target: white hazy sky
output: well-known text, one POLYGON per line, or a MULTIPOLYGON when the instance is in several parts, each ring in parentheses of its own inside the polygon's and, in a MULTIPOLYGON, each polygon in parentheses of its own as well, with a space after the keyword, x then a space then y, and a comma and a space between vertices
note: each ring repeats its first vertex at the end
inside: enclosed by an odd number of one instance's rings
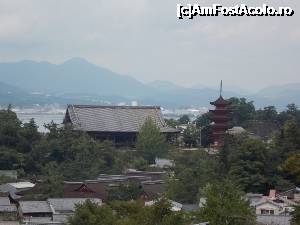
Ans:
POLYGON ((189 86, 200 84, 211 86, 217 86, 221 78, 229 86, 237 86, 247 89, 258 89, 266 86, 300 82, 300 0, 294 0, 235 0, 202 0, 102 0, 0 0, 0 61, 16 61, 26 59, 59 63, 73 57, 82 57, 96 64, 120 73, 130 75, 142 81, 163 80, 170 80, 182 85, 189 86), (291 6, 295 11, 295 16, 288 17, 198 17, 193 20, 178 20, 176 16, 176 3, 196 3, 206 6, 216 3, 231 6, 240 3, 244 3, 253 6, 259 6, 266 3, 272 6, 291 6))

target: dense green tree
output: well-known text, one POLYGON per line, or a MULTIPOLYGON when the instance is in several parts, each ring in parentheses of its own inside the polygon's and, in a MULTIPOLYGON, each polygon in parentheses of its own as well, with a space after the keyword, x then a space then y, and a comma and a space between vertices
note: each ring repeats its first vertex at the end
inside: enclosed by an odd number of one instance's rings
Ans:
POLYGON ((161 225, 187 225, 187 220, 186 222, 183 213, 179 212, 173 212, 171 209, 171 205, 168 199, 162 197, 151 207, 147 209, 146 213, 147 217, 147 221, 144 225, 154 225, 152 224, 161 225))
POLYGON ((153 206, 145 206, 140 202, 121 202, 119 201, 110 203, 109 205, 100 206, 90 201, 76 207, 75 214, 69 220, 69 225, 189 225, 184 216, 182 212, 173 212, 169 201, 163 198, 157 201, 153 206))
POLYGON ((175 175, 177 176, 170 178, 167 182, 167 194, 170 199, 173 199, 182 203, 196 203, 197 201, 197 197, 199 186, 199 182, 197 178, 196 177, 196 172, 194 171, 190 168, 186 168, 175 175))
POLYGON ((31 145, 36 142, 40 140, 41 139, 41 135, 38 131, 38 127, 35 122, 34 119, 29 119, 31 120, 27 123, 24 123, 21 132, 21 134, 30 144, 31 145))
POLYGON ((200 116, 199 115, 195 121, 196 125, 199 130, 199 135, 201 138, 201 146, 207 147, 211 144, 213 143, 212 134, 212 124, 211 126, 212 121, 212 117, 211 113, 207 112, 209 113, 205 113, 200 116), (201 136, 200 134, 201 131, 201 136))
POLYGON ((231 104, 230 107, 232 112, 231 115, 231 122, 233 126, 244 126, 247 122, 249 120, 253 119, 255 114, 255 107, 253 103, 253 101, 247 102, 248 101, 244 98, 231 98, 228 100, 231 104))
POLYGON ((142 170, 142 171, 146 170, 148 166, 148 162, 143 158, 142 157, 138 157, 134 159, 133 158, 132 167, 133 168, 134 168, 138 170, 142 170))
POLYGON ((287 172, 294 177, 294 181, 296 184, 300 184, 300 154, 296 154, 291 156, 283 163, 282 168, 287 172))
POLYGON ((208 181, 209 182, 220 179, 221 171, 220 173, 221 168, 219 163, 215 156, 211 156, 204 152, 196 152, 191 153, 187 154, 183 153, 177 153, 174 157, 175 164, 174 173, 167 181, 166 188, 167 196, 171 199, 177 201, 181 203, 196 203, 200 200, 197 197, 199 188, 204 187, 208 181))
POLYGON ((228 175, 240 185, 242 189, 248 192, 258 192, 260 193, 266 191, 267 179, 264 172, 267 165, 268 150, 265 144, 259 140, 251 139, 245 139, 241 137, 236 138, 228 136, 224 146, 220 153, 220 156, 228 175))
POLYGON ((188 115, 182 115, 178 120, 179 124, 189 124, 191 121, 188 115))
POLYGON ((171 127, 175 128, 179 125, 181 124, 176 120, 171 118, 172 119, 165 119, 166 124, 171 127))
POLYGON ((265 109, 259 110, 256 111, 255 119, 259 120, 275 122, 277 121, 277 118, 278 114, 276 108, 273 106, 269 106, 265 107, 263 108, 265 109))
POLYGON ((0 110, 0 145, 16 149, 20 142, 20 138, 21 122, 18 118, 16 114, 10 109, 6 109, 8 110, 0 110))
POLYGON ((296 206, 295 209, 295 210, 292 214, 292 216, 291 225, 300 225, 300 206, 296 206))
POLYGON ((289 104, 288 106, 287 104, 287 109, 284 111, 280 112, 277 119, 279 124, 282 126, 288 120, 293 120, 297 121, 298 127, 300 124, 300 111, 296 105, 294 104, 289 104))
POLYGON ((233 177, 233 179, 237 181, 239 185, 240 185, 247 191, 259 191, 259 192, 263 191, 266 183, 266 178, 264 172, 266 166, 267 160, 267 149, 265 145, 261 141, 248 139, 244 141, 234 154, 231 159, 231 166, 229 171, 229 175, 233 177))
POLYGON ((281 163, 289 157, 289 156, 298 152, 300 152, 300 130, 295 120, 287 120, 284 124, 280 134, 277 134, 274 139, 274 148, 276 148, 276 152, 281 162, 281 163))
POLYGON ((206 199, 206 203, 205 203, 203 208, 201 208, 199 212, 199 216, 202 221, 208 221, 210 225, 256 225, 256 219, 253 211, 250 207, 248 202, 243 198, 243 194, 238 190, 234 184, 227 180, 223 180, 225 181, 209 184, 208 184, 199 192, 202 198, 206 199))
POLYGON ((118 200, 122 201, 121 200, 125 201, 134 200, 138 199, 141 195, 143 191, 142 187, 137 183, 135 182, 130 182, 126 184, 120 184, 120 186, 114 187, 110 187, 108 190, 108 197, 109 201, 118 200))
POLYGON ((188 148, 194 147, 196 146, 198 141, 199 141, 199 132, 196 127, 195 125, 189 124, 185 130, 184 129, 183 136, 183 140, 186 146, 190 147, 188 148))
POLYGON ((211 113, 208 112, 203 114, 202 115, 197 117, 197 118, 194 122, 196 123, 197 127, 198 128, 207 126, 212 123, 211 117, 212 117, 211 113))
POLYGON ((297 124, 295 120, 290 120, 286 121, 283 128, 284 140, 286 143, 284 144, 289 144, 289 146, 295 148, 299 148, 300 150, 300 132, 297 124))
POLYGON ((64 178, 61 173, 58 166, 55 162, 51 162, 47 164, 44 169, 43 181, 41 185, 42 193, 44 193, 43 199, 58 197, 62 197, 63 193, 63 184, 64 178))
POLYGON ((22 165, 24 162, 24 155, 20 153, 19 154, 16 150, 9 148, 0 146, 0 170, 11 170, 20 169, 22 165))
POLYGON ((151 118, 147 118, 145 122, 140 129, 137 139, 137 143, 136 146, 137 150, 141 152, 142 156, 150 163, 154 163, 156 157, 159 157, 164 155, 168 150, 168 146, 166 141, 166 137, 162 134, 161 135, 160 129, 156 125, 151 118))
POLYGON ((79 204, 76 208, 75 214, 69 218, 69 220, 68 224, 71 225, 116 225, 117 218, 116 217, 112 209, 108 206, 100 206, 97 204, 88 200, 84 204, 80 205, 79 204))
POLYGON ((17 179, 11 177, 5 176, 0 176, 0 185, 7 183, 16 182, 17 179))

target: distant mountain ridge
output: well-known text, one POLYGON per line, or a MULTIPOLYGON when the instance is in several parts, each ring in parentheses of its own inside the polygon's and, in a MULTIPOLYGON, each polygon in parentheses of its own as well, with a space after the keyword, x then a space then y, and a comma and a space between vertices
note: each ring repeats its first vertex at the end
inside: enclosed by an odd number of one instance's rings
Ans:
MULTIPOLYGON (((131 101, 137 101, 141 104, 146 105, 158 105, 171 108, 189 106, 208 106, 210 101, 218 97, 219 91, 212 88, 185 88, 168 81, 156 81, 146 84, 139 81, 129 76, 119 74, 105 68, 94 65, 81 58, 73 58, 61 64, 53 64, 46 62, 38 62, 26 60, 20 62, 0 63, 0 105, 11 101, 12 104, 21 104, 25 105, 36 104, 51 104, 56 103, 60 104, 75 103, 102 104, 130 104, 131 101), (6 90, 11 90, 10 97, 6 90)), ((259 107, 269 105, 274 105, 281 108, 292 101, 300 105, 300 84, 292 84, 276 87, 272 87, 264 89, 252 95, 246 96, 250 100, 254 100, 259 107)), ((243 95, 238 93, 225 91, 223 96, 228 97, 236 96, 241 98, 243 95)))

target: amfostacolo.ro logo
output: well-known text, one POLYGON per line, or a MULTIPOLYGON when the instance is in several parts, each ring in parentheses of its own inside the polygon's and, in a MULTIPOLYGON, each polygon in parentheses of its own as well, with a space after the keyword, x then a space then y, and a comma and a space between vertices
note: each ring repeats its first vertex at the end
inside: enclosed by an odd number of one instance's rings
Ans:
POLYGON ((180 4, 177 4, 177 17, 180 19, 187 18, 192 19, 198 16, 232 16, 290 16, 294 15, 294 11, 291 7, 287 6, 273 7, 266 4, 259 6, 248 6, 244 4, 240 4, 233 6, 224 6, 220 4, 214 4, 210 6, 204 6, 197 4, 188 4, 184 5, 180 4))

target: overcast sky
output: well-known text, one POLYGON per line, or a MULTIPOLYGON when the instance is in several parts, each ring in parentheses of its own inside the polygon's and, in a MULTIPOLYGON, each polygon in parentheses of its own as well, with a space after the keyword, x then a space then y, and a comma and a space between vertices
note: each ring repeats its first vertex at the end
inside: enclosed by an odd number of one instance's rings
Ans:
POLYGON ((224 5, 234 5, 243 1, 221 0, 192 0, 188 1, 182 0, 0 0, 0 61, 16 61, 26 59, 59 63, 73 57, 82 57, 98 65, 123 74, 128 74, 142 81, 163 80, 170 80, 178 84, 189 86, 201 85, 212 86, 217 86, 222 78, 226 86, 236 86, 247 89, 258 89, 266 86, 300 82, 300 0, 243 0, 251 6, 259 6, 266 3, 272 6, 291 6, 295 11, 295 15, 291 17, 198 17, 193 20, 178 20, 176 16, 176 3, 197 3, 206 6, 216 3, 220 3, 224 5))

